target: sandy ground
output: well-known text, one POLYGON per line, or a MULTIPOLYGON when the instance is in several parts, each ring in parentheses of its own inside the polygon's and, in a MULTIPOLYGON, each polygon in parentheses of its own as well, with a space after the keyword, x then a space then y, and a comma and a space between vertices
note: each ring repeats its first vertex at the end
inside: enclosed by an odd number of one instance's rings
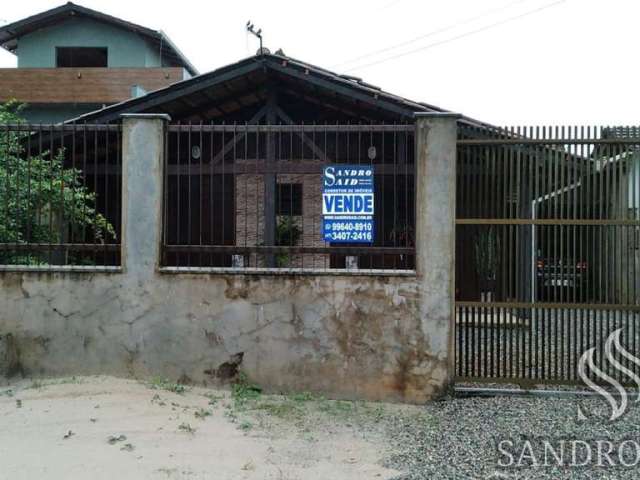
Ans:
POLYGON ((280 408, 276 401, 264 404, 266 408, 285 415, 274 415, 235 411, 230 393, 193 387, 180 394, 139 382, 108 377, 82 377, 70 379, 33 381, 27 380, 0 387, 0 479, 217 479, 274 479, 278 480, 311 479, 386 479, 399 474, 379 465, 385 453, 385 441, 382 436, 353 428, 348 422, 332 420, 331 406, 326 410, 330 413, 312 420, 313 428, 309 428, 309 419, 288 415, 289 410, 280 408))

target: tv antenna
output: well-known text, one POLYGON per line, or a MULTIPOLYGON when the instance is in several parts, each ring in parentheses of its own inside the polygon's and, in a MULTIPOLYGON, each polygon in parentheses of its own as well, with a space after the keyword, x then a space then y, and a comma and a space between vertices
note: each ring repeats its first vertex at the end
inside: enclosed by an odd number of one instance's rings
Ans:
POLYGON ((263 52, 263 48, 262 31, 261 29, 255 30, 255 25, 250 21, 248 21, 246 25, 246 30, 250 33, 252 34, 259 39, 260 45, 260 53, 262 56, 263 52))

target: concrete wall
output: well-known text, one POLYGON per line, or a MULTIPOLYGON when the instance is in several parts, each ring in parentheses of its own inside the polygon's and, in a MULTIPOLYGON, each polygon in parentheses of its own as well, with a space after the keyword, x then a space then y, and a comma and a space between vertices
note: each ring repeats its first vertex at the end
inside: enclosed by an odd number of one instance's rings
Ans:
POLYGON ((144 283, 124 274, 5 273, 0 276, 0 298, 2 349, 7 350, 7 334, 11 334, 19 352, 18 362, 26 375, 63 375, 104 373, 142 378, 155 375, 206 383, 224 380, 225 364, 239 354, 244 354, 240 367, 252 379, 270 390, 313 390, 336 396, 394 400, 421 401, 441 389, 446 376, 446 352, 434 352, 423 333, 418 314, 418 293, 414 279, 363 277, 282 277, 186 275, 164 274, 144 283))
POLYGON ((5 373, 40 376, 102 373, 143 378, 155 375, 207 384, 227 381, 238 368, 269 391, 309 390, 337 397, 421 403, 443 392, 450 383, 453 363, 451 320, 453 236, 452 195, 447 186, 455 181, 455 132, 455 117, 419 118, 418 139, 419 162, 417 198, 434 204, 417 208, 424 217, 417 225, 418 261, 417 274, 403 276, 328 275, 232 275, 161 272, 158 268, 160 243, 163 127, 166 120, 153 115, 126 116, 123 135, 123 266, 121 271, 92 273, 13 271, 0 272, 0 367, 5 373), (429 218, 433 215, 451 215, 451 218, 429 218))
POLYGON ((154 50, 142 37, 132 32, 118 28, 112 25, 85 18, 72 18, 66 21, 24 36, 19 39, 16 54, 18 58, 18 68, 40 67, 41 68, 56 67, 56 47, 108 47, 108 67, 161 67, 159 53, 154 50))

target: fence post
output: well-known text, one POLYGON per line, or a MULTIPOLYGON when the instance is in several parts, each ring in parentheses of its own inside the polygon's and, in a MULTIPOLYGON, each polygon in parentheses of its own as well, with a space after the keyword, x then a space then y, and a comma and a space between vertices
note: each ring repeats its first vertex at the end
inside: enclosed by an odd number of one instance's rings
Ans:
POLYGON ((142 277, 150 277, 154 274, 159 264, 162 233, 162 217, 163 167, 166 123, 171 119, 167 114, 123 114, 122 171, 123 178, 122 191, 123 198, 122 227, 122 266, 128 273, 142 277))
POLYGON ((454 338, 455 316, 455 214, 456 192, 456 155, 457 121, 461 115, 453 113, 421 113, 416 113, 416 146, 417 150, 416 179, 416 269, 420 286, 420 313, 423 331, 428 343, 427 348, 445 365, 444 384, 436 386, 446 388, 452 381, 455 371, 454 338))

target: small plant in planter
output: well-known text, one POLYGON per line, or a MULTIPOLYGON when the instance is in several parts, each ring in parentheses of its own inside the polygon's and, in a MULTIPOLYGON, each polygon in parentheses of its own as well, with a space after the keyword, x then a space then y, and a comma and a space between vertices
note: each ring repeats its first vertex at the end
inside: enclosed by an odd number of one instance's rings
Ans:
POLYGON ((400 246, 415 247, 415 235, 414 228, 410 225, 404 223, 400 223, 395 226, 391 231, 389 235, 389 239, 393 244, 395 246, 400 246))
MULTIPOLYGON (((276 246, 293 246, 297 245, 302 234, 302 231, 295 221, 294 217, 289 216, 279 217, 276 228, 276 246)), ((286 253, 281 253, 276 255, 277 267, 285 267, 290 261, 290 254, 286 253)))

